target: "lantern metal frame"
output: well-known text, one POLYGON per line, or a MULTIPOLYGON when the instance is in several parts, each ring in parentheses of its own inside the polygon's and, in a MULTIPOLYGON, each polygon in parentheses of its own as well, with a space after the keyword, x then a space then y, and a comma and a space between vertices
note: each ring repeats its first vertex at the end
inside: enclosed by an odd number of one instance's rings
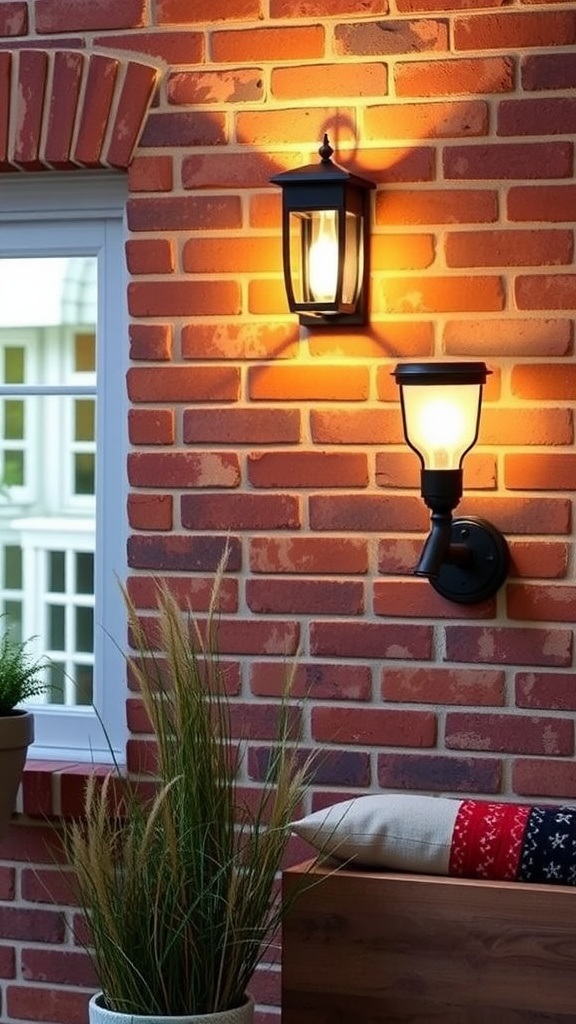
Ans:
POLYGON ((481 413, 482 389, 490 372, 484 363, 477 362, 461 363, 433 363, 399 364, 393 373, 400 390, 402 417, 405 437, 408 444, 417 454, 421 463, 421 493, 425 503, 431 511, 431 524, 429 533, 414 573, 428 579, 435 590, 445 598, 457 603, 470 604, 477 603, 494 595, 505 580, 509 567, 509 549, 505 539, 498 529, 484 519, 470 516, 453 518, 452 513, 460 501, 463 491, 463 459, 477 441, 481 413), (412 386, 479 385, 475 435, 461 455, 458 467, 449 469, 432 469, 426 467, 423 455, 411 441, 405 401, 405 388, 412 386))
POLYGON ((308 326, 361 325, 366 323, 368 306, 369 256, 370 190, 375 188, 374 182, 347 171, 331 159, 334 152, 325 133, 319 152, 320 162, 307 165, 275 175, 269 180, 282 188, 282 257, 285 287, 290 311, 298 314, 300 323, 308 326), (336 212, 338 256, 337 282, 333 301, 316 301, 311 291, 309 280, 308 257, 311 245, 311 219, 313 214, 324 211, 336 212), (299 257, 302 277, 300 298, 295 285, 296 270, 291 241, 291 220, 294 214, 300 219, 299 257), (344 301, 345 283, 350 272, 345 266, 346 260, 356 260, 354 301, 344 301), (347 219, 355 217, 356 227, 353 240, 347 236, 347 219), (352 244, 355 251, 349 252, 352 244))

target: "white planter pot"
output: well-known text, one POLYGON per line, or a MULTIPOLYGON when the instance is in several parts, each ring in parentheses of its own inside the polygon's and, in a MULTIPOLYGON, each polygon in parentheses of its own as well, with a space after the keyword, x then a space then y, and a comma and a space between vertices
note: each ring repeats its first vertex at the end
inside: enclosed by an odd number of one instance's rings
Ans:
POLYGON ((102 993, 98 993, 89 1001, 89 1024, 252 1024, 254 1017, 254 1002, 250 996, 242 1006, 231 1010, 221 1011, 217 1013, 179 1016, 137 1015, 120 1013, 106 1009, 102 1005, 102 993))

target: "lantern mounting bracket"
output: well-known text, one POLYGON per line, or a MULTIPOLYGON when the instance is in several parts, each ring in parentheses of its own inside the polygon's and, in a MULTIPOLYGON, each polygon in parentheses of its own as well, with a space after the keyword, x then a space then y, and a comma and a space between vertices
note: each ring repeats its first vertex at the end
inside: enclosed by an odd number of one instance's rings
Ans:
POLYGON ((435 574, 415 572, 427 576, 431 585, 441 596, 456 603, 471 604, 480 602, 494 595, 505 580, 509 567, 509 552, 507 542, 498 529, 484 519, 470 516, 450 518, 448 542, 441 562, 435 574))

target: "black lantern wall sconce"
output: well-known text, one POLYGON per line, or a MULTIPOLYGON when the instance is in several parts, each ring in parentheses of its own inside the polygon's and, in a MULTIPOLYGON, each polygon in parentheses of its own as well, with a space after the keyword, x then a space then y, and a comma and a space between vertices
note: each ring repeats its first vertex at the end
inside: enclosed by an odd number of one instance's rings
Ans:
POLYGON ((452 512, 462 498, 463 482, 462 462, 477 440, 481 411, 482 389, 490 372, 483 362, 462 363, 440 363, 399 364, 393 373, 399 386, 405 439, 421 460, 421 494, 431 513, 431 527, 415 571, 416 575, 427 577, 436 591, 451 601, 472 604, 492 596, 499 588, 507 575, 509 564, 508 546, 502 534, 490 523, 476 517, 452 518, 452 512))
POLYGON ((333 150, 326 134, 319 150, 320 162, 280 173, 271 178, 271 182, 281 187, 283 200, 282 227, 282 249, 285 286, 290 310, 298 314, 301 324, 320 326, 340 324, 344 326, 360 325, 366 323, 369 270, 369 236, 370 190, 375 187, 373 182, 349 172, 332 161, 333 150))

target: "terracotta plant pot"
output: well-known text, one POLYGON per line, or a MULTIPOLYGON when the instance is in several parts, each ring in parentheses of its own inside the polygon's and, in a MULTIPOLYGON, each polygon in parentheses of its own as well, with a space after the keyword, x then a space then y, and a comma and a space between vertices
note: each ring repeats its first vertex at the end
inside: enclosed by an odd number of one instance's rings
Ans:
POLYGON ((0 778, 2 783, 0 787, 0 840, 6 832, 13 812, 27 754, 28 747, 34 739, 34 719, 31 712, 20 710, 15 710, 11 714, 0 717, 0 778))
POLYGON ((90 1024, 252 1024, 254 1017, 254 1001, 249 997, 243 1005, 235 1009, 207 1014, 192 1014, 184 1016, 138 1015, 120 1013, 105 1009, 102 1004, 102 993, 97 993, 89 1002, 89 1018, 90 1024))

